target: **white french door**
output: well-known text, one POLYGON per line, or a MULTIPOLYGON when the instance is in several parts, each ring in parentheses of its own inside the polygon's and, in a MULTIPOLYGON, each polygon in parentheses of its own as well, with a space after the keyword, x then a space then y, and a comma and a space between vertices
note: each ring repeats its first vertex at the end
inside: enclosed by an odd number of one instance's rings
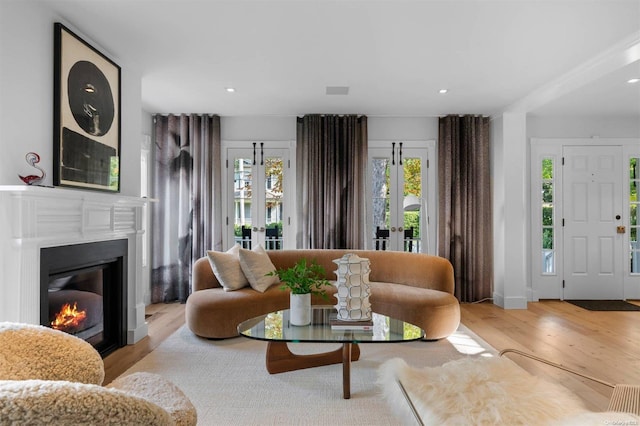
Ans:
POLYGON ((563 238, 564 282, 563 299, 623 299, 624 293, 623 275, 624 267, 623 257, 624 249, 622 228, 617 228, 624 224, 623 215, 622 146, 565 146, 563 150, 564 164, 563 170, 564 216, 563 238))
POLYGON ((429 158, 435 158, 435 141, 393 142, 369 141, 369 170, 367 181, 369 195, 368 200, 368 229, 367 248, 377 250, 390 250, 429 253, 435 253, 435 168, 430 166, 429 158))
POLYGON ((242 247, 250 249, 260 244, 267 250, 281 250, 295 246, 293 227, 291 222, 292 210, 292 191, 290 155, 290 149, 287 142, 234 142, 234 147, 223 145, 226 171, 226 178, 223 183, 225 192, 223 207, 227 214, 223 246, 228 248, 239 242, 242 247))

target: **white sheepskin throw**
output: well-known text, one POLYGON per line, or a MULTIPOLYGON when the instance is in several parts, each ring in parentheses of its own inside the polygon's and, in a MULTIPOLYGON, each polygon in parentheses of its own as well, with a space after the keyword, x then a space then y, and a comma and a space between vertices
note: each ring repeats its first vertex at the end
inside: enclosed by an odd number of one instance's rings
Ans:
POLYGON ((104 377, 104 367, 102 359, 98 352, 88 343, 81 339, 66 333, 43 326, 5 322, 0 322, 0 380, 26 380, 31 379, 54 380, 63 380, 91 384, 102 384, 104 377))
POLYGON ((24 380, 20 381, 0 381, 0 425, 47 425, 52 424, 69 426, 74 425, 170 425, 174 424, 168 413, 158 406, 144 399, 128 395, 123 392, 96 385, 59 381, 24 380))
POLYGON ((161 407, 168 412, 175 424, 181 426, 189 426, 196 425, 197 421, 197 414, 196 409, 180 388, 175 385, 161 376, 152 373, 138 372, 116 379, 106 387, 118 389, 127 393, 149 401, 161 407))
POLYGON ((534 425, 548 424, 559 419, 588 412, 581 400, 562 387, 533 376, 508 359, 493 357, 491 358, 465 358, 449 362, 439 367, 418 369, 408 366, 404 360, 397 358, 385 362, 379 369, 379 383, 382 387, 384 395, 396 413, 401 416, 408 422, 415 422, 406 400, 401 392, 397 379, 402 382, 425 425, 534 425))

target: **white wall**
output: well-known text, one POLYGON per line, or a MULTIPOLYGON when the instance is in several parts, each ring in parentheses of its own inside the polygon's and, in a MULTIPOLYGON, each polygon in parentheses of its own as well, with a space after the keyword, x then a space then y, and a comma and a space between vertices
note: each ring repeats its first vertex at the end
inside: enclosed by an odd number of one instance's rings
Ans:
MULTIPOLYGON (((0 0, 0 57, 2 61, 0 68, 0 145, 2 152, 0 159, 0 185, 21 185, 18 174, 33 174, 33 169, 24 161, 25 153, 35 150, 41 157, 41 165, 46 171, 45 185, 52 185, 53 165, 53 26, 55 21, 63 23, 100 51, 100 46, 91 39, 91 34, 83 34, 75 28, 72 22, 68 22, 47 7, 46 2, 29 2, 17 0, 0 0)), ((141 74, 133 64, 122 63, 116 52, 103 52, 121 67, 122 73, 121 182, 121 194, 139 196, 140 178, 141 104, 141 74)))
POLYGON ((527 134, 528 138, 589 138, 593 137, 612 138, 635 138, 640 137, 640 117, 570 117, 530 116, 527 117, 527 134))
POLYGON ((503 243, 505 240, 505 197, 504 152, 503 117, 497 117, 491 119, 490 126, 490 136, 491 144, 490 149, 491 169, 493 216, 493 287, 494 299, 496 299, 496 293, 501 301, 505 292, 505 247, 503 243))
MULTIPOLYGON (((296 116, 276 116, 258 117, 242 116, 240 117, 221 117, 221 138, 226 141, 277 140, 296 140, 296 116)), ((368 135, 370 140, 432 140, 437 139, 438 131, 438 117, 373 117, 369 116, 368 121, 368 135)))
POLYGON ((147 135, 152 135, 153 133, 153 119, 152 114, 143 110, 141 116, 141 133, 147 135))
POLYGON ((527 309, 527 286, 528 276, 527 272, 530 261, 527 255, 527 232, 529 220, 527 183, 527 156, 526 117, 524 113, 511 113, 503 113, 500 118, 494 118, 491 123, 492 141, 493 214, 494 256, 494 303, 508 309, 527 309))
POLYGON ((290 141, 296 139, 296 116, 267 116, 258 117, 242 116, 240 117, 221 117, 221 139, 228 141, 290 141))
POLYGON ((39 153, 42 159, 41 163, 47 172, 46 184, 51 185, 53 141, 52 132, 53 108, 53 24, 54 18, 51 13, 32 2, 10 1, 0 1, 0 56, 2 63, 0 67, 0 144, 3 154, 0 158, 0 185, 17 185, 22 183, 17 177, 18 173, 34 173, 24 160, 26 152, 33 151, 39 153))
POLYGON ((368 117, 368 136, 370 140, 397 140, 401 141, 418 140, 437 140, 438 134, 438 117, 368 117))

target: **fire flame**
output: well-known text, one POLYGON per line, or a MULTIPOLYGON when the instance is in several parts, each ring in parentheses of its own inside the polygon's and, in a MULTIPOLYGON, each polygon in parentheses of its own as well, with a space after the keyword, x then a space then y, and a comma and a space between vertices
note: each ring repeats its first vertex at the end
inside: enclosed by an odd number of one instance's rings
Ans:
POLYGON ((77 302, 74 302, 73 307, 68 303, 63 305, 60 311, 56 316, 55 320, 51 324, 52 328, 65 331, 77 329, 86 318, 86 310, 78 311, 77 308, 77 302))

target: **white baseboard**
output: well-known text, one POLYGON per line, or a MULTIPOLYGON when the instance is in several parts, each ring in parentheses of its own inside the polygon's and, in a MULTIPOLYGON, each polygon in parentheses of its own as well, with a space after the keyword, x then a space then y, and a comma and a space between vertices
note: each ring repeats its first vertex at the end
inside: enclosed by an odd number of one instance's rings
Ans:
POLYGON ((527 309, 527 301, 526 297, 505 297, 502 295, 495 292, 493 296, 494 304, 501 307, 504 309, 527 309))

